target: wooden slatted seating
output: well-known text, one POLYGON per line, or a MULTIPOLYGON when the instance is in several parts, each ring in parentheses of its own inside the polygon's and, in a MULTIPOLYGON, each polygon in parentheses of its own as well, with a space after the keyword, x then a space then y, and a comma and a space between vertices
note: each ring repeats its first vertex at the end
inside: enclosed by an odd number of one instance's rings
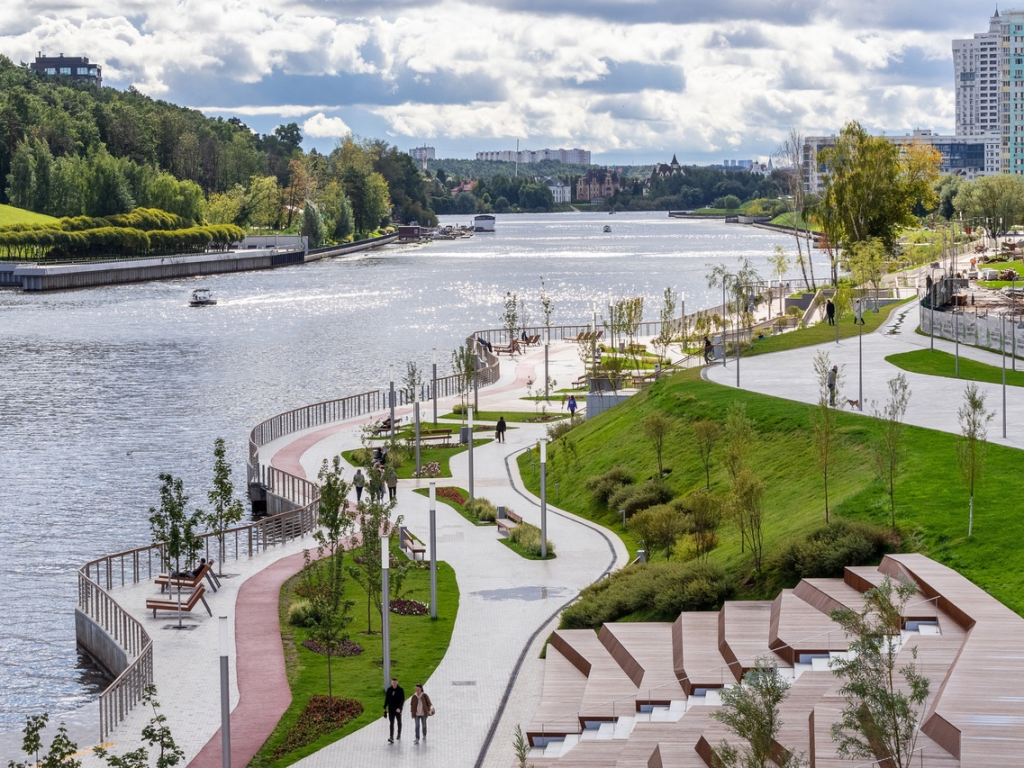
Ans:
POLYGON ((654 702, 667 704, 674 700, 682 700, 685 696, 674 673, 671 640, 671 626, 665 623, 605 623, 597 637, 641 691, 636 701, 648 704, 654 702))
MULTIPOLYGON (((385 432, 390 432, 392 426, 390 417, 375 425, 374 434, 378 436, 385 432)), ((394 424, 396 430, 397 430, 402 420, 401 418, 396 418, 394 424)))
POLYGON ((783 590, 772 603, 771 624, 769 635, 769 648, 790 664, 798 664, 802 656, 821 656, 833 651, 845 651, 848 647, 848 641, 841 627, 827 615, 802 600, 791 590, 783 590))
POLYGON ((495 355, 507 354, 511 356, 521 352, 520 346, 521 342, 518 340, 514 340, 509 344, 502 347, 494 347, 493 351, 495 355))
POLYGON ((426 549, 424 545, 416 541, 408 531, 403 527, 401 530, 400 547, 408 552, 413 560, 424 560, 426 549))
POLYGON ((168 587, 188 589, 193 589, 202 584, 204 579, 208 582, 212 590, 216 593, 219 583, 212 569, 214 564, 212 560, 205 563, 192 577, 172 577, 167 574, 160 574, 155 580, 155 584, 160 586, 160 591, 164 592, 168 587))
POLYGON ((635 699, 638 689, 636 685, 611 656, 592 630, 558 630, 551 635, 550 644, 556 647, 587 676, 587 685, 581 705, 579 716, 583 726, 589 721, 614 721, 616 717, 635 712, 635 699))
POLYGON ((506 518, 498 518, 495 521, 500 533, 507 535, 511 530, 523 522, 522 516, 510 510, 506 510, 506 518))
POLYGON ((437 442, 447 446, 450 444, 453 428, 443 428, 422 430, 420 431, 420 442, 437 442))
MULTIPOLYGON (((769 655, 768 648, 772 601, 730 601, 725 603, 719 613, 718 630, 719 651, 730 666, 736 679, 741 679, 743 674, 753 667, 757 658, 769 655)), ((779 659, 780 666, 786 666, 779 659)))
POLYGON ((738 681, 718 647, 718 612, 683 612, 672 626, 672 642, 674 670, 677 678, 688 696, 694 695, 697 690, 717 689, 738 681))
POLYGON ((152 611, 155 619, 157 610, 178 612, 179 608, 183 612, 190 612, 201 601, 212 618, 212 611, 204 596, 205 588, 200 582, 191 593, 181 595, 180 606, 176 595, 169 595, 167 599, 160 599, 152 598, 146 600, 146 609, 152 611))

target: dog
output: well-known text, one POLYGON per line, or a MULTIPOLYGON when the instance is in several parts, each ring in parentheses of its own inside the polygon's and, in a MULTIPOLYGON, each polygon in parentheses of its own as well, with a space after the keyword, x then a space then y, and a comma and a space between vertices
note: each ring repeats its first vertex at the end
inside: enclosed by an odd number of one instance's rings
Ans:
POLYGON ((850 407, 860 409, 860 400, 847 399, 846 402, 850 407))

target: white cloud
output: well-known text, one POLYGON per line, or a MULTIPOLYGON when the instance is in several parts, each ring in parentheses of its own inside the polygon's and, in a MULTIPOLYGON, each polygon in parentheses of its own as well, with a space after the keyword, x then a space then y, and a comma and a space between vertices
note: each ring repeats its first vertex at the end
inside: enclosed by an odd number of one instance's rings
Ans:
POLYGON ((302 129, 305 134, 313 137, 328 138, 341 138, 352 132, 345 122, 340 117, 326 117, 323 112, 319 112, 306 120, 303 124, 302 129))

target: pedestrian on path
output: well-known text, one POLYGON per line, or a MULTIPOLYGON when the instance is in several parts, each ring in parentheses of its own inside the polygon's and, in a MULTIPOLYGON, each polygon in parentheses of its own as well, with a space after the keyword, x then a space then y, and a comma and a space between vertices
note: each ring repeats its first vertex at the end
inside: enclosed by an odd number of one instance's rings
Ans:
POLYGON ((835 305, 831 299, 827 299, 825 307, 827 320, 829 325, 835 325, 835 305))
POLYGON ((862 301, 858 299, 856 307, 854 318, 854 324, 864 325, 864 322, 862 310, 862 301))
POLYGON ((577 404, 574 396, 570 394, 568 402, 568 409, 570 413, 571 418, 574 417, 575 412, 577 409, 577 404))
POLYGON ((400 741, 402 729, 402 722, 401 715, 405 700, 405 694, 403 689, 399 686, 397 678, 392 677, 390 688, 385 689, 384 712, 389 721, 389 735, 388 744, 393 743, 395 739, 395 725, 397 721, 397 737, 400 741))
POLYGON ((397 494, 397 474, 394 468, 390 467, 387 471, 385 478, 385 480, 388 490, 390 501, 395 501, 397 494))
POLYGON ((380 468, 375 466, 369 470, 370 475, 369 484, 369 493, 371 502, 377 502, 383 499, 383 485, 380 468))
POLYGON ((834 407, 836 404, 836 389, 838 370, 838 365, 833 365, 832 369, 828 372, 827 381, 827 386, 829 393, 829 404, 834 407))
POLYGON ((357 503, 361 502, 361 496, 365 483, 365 477, 359 467, 356 472, 353 478, 353 483, 357 498, 357 503))
POLYGON ((410 711, 414 720, 415 728, 415 738, 414 743, 418 744, 420 740, 420 733, 422 725, 422 739, 425 741, 427 737, 427 717, 436 714, 429 696, 424 693, 422 684, 415 685, 416 691, 410 701, 410 711))
POLYGON ((564 410, 566 406, 567 398, 567 396, 564 392, 561 401, 561 410, 564 410))
POLYGON ((508 428, 503 416, 500 416, 496 426, 496 438, 499 443, 505 443, 505 433, 508 428))
POLYGON ((704 349, 703 353, 704 359, 706 363, 710 363, 713 353, 713 346, 711 341, 708 335, 704 335, 704 349))

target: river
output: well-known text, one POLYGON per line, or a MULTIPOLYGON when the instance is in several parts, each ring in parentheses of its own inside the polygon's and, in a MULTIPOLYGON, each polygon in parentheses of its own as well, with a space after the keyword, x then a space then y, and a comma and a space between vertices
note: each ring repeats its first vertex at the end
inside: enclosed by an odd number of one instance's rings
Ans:
MULTIPOLYGON (((533 323, 542 322, 538 297, 542 275, 554 304, 553 324, 587 322, 591 306, 620 296, 645 295, 647 319, 656 320, 665 286, 685 292, 688 311, 718 302, 704 280, 710 265, 749 257, 765 276, 768 257, 777 243, 794 252, 793 237, 743 226, 670 219, 662 213, 498 215, 495 233, 419 246, 397 246, 358 256, 269 271, 46 294, 0 290, 0 590, 6 619, 0 626, 0 732, 18 727, 28 713, 64 713, 96 696, 96 680, 77 654, 74 634, 75 572, 83 563, 100 555, 149 544, 148 507, 158 502, 159 472, 181 476, 194 505, 203 506, 212 475, 212 448, 215 437, 226 438, 237 489, 244 492, 246 439, 249 429, 267 416, 305 404, 386 385, 388 364, 415 361, 426 369, 435 345, 444 360, 472 329, 501 326, 506 290, 525 298, 533 323), (219 303, 215 307, 189 308, 186 295, 199 284, 211 288, 219 303)), ((467 217, 443 217, 443 223, 468 223, 467 217)))

